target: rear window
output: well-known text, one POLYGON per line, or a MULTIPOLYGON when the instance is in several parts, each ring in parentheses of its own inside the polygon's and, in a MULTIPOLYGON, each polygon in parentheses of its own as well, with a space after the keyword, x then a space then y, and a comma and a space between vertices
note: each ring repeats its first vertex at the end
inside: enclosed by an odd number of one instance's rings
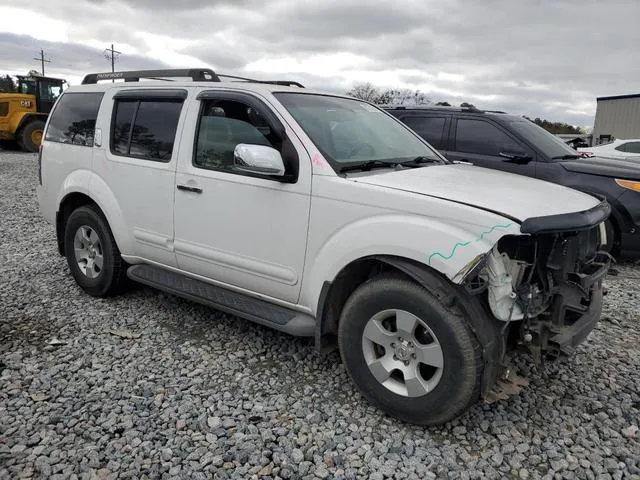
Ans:
POLYGON ((45 140, 54 142, 92 147, 94 140, 94 133, 97 116, 103 93, 65 93, 59 100, 51 116, 45 136, 45 140))
POLYGON ((410 116, 402 119, 407 125, 427 141, 431 145, 438 150, 442 150, 444 147, 442 140, 445 123, 445 117, 421 116, 410 116))

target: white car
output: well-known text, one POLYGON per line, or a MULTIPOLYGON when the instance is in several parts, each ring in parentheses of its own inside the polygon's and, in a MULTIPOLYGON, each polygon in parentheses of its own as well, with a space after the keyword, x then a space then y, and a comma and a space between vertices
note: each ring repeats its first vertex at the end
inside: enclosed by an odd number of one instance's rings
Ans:
POLYGON ((582 147, 577 149, 577 151, 586 153, 595 156, 609 158, 617 158, 640 161, 640 139, 617 139, 612 142, 591 147, 582 147))
POLYGON ((600 318, 608 257, 599 252, 610 207, 605 201, 569 188, 503 172, 449 162, 409 128, 376 106, 353 98, 308 90, 293 82, 228 81, 206 69, 88 74, 81 85, 69 87, 59 98, 47 122, 39 156, 40 177, 37 192, 42 215, 56 226, 58 247, 78 285, 91 296, 106 296, 121 291, 128 278, 293 335, 313 336, 319 349, 338 348, 350 377, 363 395, 380 409, 401 420, 426 425, 445 423, 481 400, 495 400, 514 390, 509 358, 522 348, 529 351, 536 362, 572 352, 588 335, 600 318), (100 83, 117 77, 128 81, 100 83))

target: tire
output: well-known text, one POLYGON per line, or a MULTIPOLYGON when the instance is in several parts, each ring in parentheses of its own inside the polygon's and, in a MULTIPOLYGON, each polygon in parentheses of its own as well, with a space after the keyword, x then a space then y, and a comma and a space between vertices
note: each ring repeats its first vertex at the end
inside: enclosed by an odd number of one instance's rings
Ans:
POLYGON ((45 122, 38 120, 32 120, 21 129, 18 139, 21 148, 29 152, 34 153, 38 151, 42 137, 45 125, 45 122))
POLYGON ((119 251, 107 222, 98 208, 92 205, 85 205, 74 210, 70 215, 65 225, 64 242, 65 254, 68 265, 75 280, 86 293, 98 297, 104 297, 120 293, 127 283, 126 271, 127 265, 122 259, 119 251), (76 247, 79 247, 79 254, 76 253, 76 247))
POLYGON ((605 229, 607 238, 606 242, 602 247, 603 250, 609 253, 615 257, 618 253, 617 229, 612 219, 608 218, 605 222, 605 229))
POLYGON ((479 400, 483 365, 480 343, 472 332, 466 319, 455 307, 447 307, 425 288, 403 277, 381 275, 366 282, 356 289, 348 299, 342 311, 338 328, 338 342, 341 356, 350 377, 364 397, 387 414, 406 422, 421 425, 439 425, 457 417, 479 400), (408 338, 396 325, 409 325, 411 316, 418 317, 412 338, 408 338), (407 360, 407 352, 425 351, 422 356, 433 364, 429 367, 415 359, 407 360), (387 346, 381 349, 368 339, 384 331, 382 343, 387 342, 387 346), (383 384, 378 378, 385 378, 391 368, 398 368, 383 384), (376 378, 369 365, 372 361, 378 374, 376 378), (422 380, 409 379, 415 372, 422 380), (387 324, 387 329, 371 328, 373 324, 378 327, 387 324), (402 345, 398 338, 404 335, 402 345), (389 335, 394 328, 395 323, 396 332, 389 335), (437 356, 438 344, 441 356, 437 356))

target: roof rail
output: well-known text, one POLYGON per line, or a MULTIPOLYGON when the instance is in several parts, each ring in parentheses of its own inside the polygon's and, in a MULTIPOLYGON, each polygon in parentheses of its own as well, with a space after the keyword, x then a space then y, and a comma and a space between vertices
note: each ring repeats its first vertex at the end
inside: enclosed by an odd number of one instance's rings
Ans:
POLYGON ((294 86, 304 88, 304 86, 300 83, 295 81, 281 80, 261 80, 253 79, 245 77, 223 74, 218 74, 219 77, 225 78, 229 78, 237 80, 244 81, 252 83, 271 84, 286 86, 294 86))
POLYGON ((189 69, 169 69, 149 70, 127 71, 96 73, 87 74, 83 79, 82 84, 94 84, 101 80, 123 79, 127 82, 131 82, 138 81, 142 78, 153 79, 159 79, 159 77, 165 77, 169 78, 174 77, 189 77, 194 81, 207 81, 220 82, 220 79, 213 70, 206 68, 193 68, 189 69))

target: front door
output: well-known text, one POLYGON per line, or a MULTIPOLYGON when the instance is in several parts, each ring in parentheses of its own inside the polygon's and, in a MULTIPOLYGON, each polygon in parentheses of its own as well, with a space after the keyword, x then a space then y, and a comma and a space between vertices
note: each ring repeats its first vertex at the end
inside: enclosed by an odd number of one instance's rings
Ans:
POLYGON ((465 161, 481 167, 495 169, 532 177, 535 177, 536 156, 534 152, 510 135, 502 128, 486 120, 473 117, 466 118, 462 117, 457 119, 455 127, 451 149, 446 155, 448 159, 453 160, 465 161), (503 155, 512 155, 518 154, 529 155, 532 159, 527 163, 517 163, 509 161, 503 155))
POLYGON ((283 125, 262 99, 245 93, 210 91, 204 93, 198 104, 193 105, 185 131, 185 139, 189 136, 196 141, 185 143, 180 155, 176 179, 174 218, 175 226, 175 251, 180 269, 203 276, 223 284, 289 302, 297 302, 303 271, 310 206, 311 164, 307 153, 292 132, 287 131, 286 140, 282 135, 283 125), (234 149, 238 143, 258 144, 275 147, 288 159, 287 169, 299 170, 297 182, 285 183, 273 178, 250 176, 233 169, 234 149))

